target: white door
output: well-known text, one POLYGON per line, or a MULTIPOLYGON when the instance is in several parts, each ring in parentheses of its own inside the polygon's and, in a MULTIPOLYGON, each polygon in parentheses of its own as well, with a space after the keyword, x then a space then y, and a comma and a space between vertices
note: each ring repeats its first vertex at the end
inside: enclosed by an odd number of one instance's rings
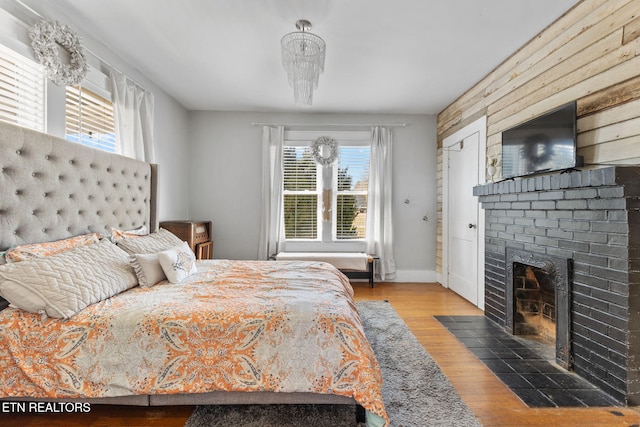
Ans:
POLYGON ((448 255, 448 284, 451 289, 477 306, 479 295, 478 288, 478 217, 479 213, 478 200, 473 194, 473 186, 478 184, 479 133, 476 132, 448 148, 448 217, 449 233, 447 245, 448 255))
POLYGON ((484 310, 484 215, 477 199, 472 192, 474 186, 485 182, 486 152, 486 115, 443 139, 442 246, 442 274, 439 279, 443 285, 450 288, 480 308, 484 310))

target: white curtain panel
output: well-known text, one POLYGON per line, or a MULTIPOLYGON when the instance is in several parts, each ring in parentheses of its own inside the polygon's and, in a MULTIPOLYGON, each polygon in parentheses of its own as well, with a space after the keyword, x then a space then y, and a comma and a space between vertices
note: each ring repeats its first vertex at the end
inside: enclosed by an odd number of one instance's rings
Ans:
POLYGON ((112 85, 112 99, 114 107, 114 115, 118 153, 128 157, 149 162, 154 162, 155 158, 154 152, 153 133, 154 101, 153 94, 138 85, 116 70, 111 70, 110 76, 112 85))
POLYGON ((393 251, 392 191, 392 131, 388 128, 377 126, 372 128, 371 157, 368 193, 368 202, 366 224, 367 235, 366 240, 366 250, 368 254, 377 255, 379 259, 376 266, 376 273, 382 281, 395 278, 396 272, 396 266, 393 251))
POLYGON ((282 214, 283 187, 282 183, 283 175, 283 160, 284 126, 263 126, 262 192, 261 226, 258 259, 265 260, 276 255, 282 247, 284 240, 284 230, 282 214))

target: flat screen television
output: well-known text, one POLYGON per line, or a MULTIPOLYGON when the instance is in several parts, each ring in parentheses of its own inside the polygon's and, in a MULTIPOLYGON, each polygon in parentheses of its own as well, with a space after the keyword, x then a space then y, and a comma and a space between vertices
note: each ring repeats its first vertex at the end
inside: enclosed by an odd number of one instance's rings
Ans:
POLYGON ((507 130, 502 133, 502 178, 506 179, 539 173, 571 169, 576 166, 576 103, 572 102, 543 115, 507 130))

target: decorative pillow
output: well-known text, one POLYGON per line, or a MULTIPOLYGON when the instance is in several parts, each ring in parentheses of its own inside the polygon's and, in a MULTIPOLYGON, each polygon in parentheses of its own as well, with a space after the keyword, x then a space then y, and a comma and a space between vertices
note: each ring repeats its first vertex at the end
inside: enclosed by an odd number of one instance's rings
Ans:
POLYGON ((182 244, 169 250, 161 252, 158 255, 159 262, 170 283, 178 283, 197 271, 196 266, 196 259, 194 254, 189 246, 186 242, 182 242, 182 244))
POLYGON ((95 244, 80 246, 73 249, 43 258, 37 258, 16 263, 9 263, 0 267, 0 295, 16 307, 31 312, 45 312, 48 316, 58 318, 69 318, 87 306, 109 298, 136 285, 137 281, 134 271, 129 262, 129 255, 107 240, 103 240, 95 244))
POLYGON ((54 255, 78 247, 97 243, 102 236, 98 233, 90 233, 50 242, 46 242, 33 244, 21 245, 7 251, 5 257, 7 262, 17 262, 54 255))
POLYGON ((167 278, 159 262, 158 254, 134 254, 131 258, 131 264, 135 271, 140 287, 150 287, 167 278))
POLYGON ((156 253, 170 249, 181 244, 183 242, 179 238, 172 233, 162 228, 156 232, 148 235, 139 237, 132 239, 122 239, 117 242, 117 245, 132 255, 135 254, 141 254, 156 253))
POLYGON ((122 230, 112 227, 111 228, 111 241, 115 243, 122 239, 127 238, 133 238, 141 236, 148 235, 149 234, 146 226, 144 225, 137 228, 129 230, 122 230))

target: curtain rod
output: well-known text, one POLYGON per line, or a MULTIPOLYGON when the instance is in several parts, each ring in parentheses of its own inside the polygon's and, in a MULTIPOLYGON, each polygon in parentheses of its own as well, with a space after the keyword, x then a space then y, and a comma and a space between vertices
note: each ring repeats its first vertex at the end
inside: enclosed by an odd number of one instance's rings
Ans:
MULTIPOLYGON (((82 45, 83 49, 92 55, 100 62, 104 65, 113 70, 123 75, 134 84, 146 92, 146 88, 134 80, 97 54, 86 46, 82 45)), ((47 18, 42 15, 38 12, 26 4, 21 0, 16 0, 17 3, 30 12, 38 18, 49 21, 52 18, 47 18)), ((22 23, 29 27, 28 23, 24 22, 22 23)))
POLYGON ((331 126, 364 127, 379 126, 392 127, 405 127, 409 125, 406 123, 362 123, 357 124, 351 123, 331 123, 315 124, 311 123, 301 124, 293 124, 271 123, 253 122, 252 125, 255 126, 274 126, 297 127, 314 127, 331 126))

